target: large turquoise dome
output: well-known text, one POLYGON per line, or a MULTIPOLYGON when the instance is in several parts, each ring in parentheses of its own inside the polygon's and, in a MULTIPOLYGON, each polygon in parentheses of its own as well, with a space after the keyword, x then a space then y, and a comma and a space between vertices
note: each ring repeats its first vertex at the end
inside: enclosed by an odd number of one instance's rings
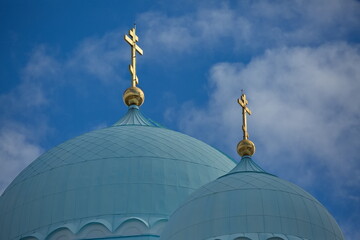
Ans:
POLYGON ((170 215, 194 190, 224 174, 234 167, 234 162, 222 153, 202 142, 186 135, 164 128, 144 117, 136 106, 130 106, 128 113, 117 123, 111 127, 84 134, 55 147, 38 158, 16 177, 0 198, 0 239, 6 240, 19 239, 129 239, 158 239, 160 234, 170 215))
POLYGON ((182 240, 186 239, 207 240, 343 240, 344 238, 338 225, 326 208, 307 192, 295 185, 266 172, 253 162, 249 156, 244 156, 239 164, 229 173, 195 191, 187 201, 172 214, 160 240, 182 240))

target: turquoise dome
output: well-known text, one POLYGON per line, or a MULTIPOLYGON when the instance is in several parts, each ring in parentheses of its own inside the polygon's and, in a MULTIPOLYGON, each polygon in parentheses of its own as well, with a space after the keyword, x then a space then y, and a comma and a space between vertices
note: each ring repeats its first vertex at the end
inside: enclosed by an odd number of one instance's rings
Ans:
POLYGON ((186 202, 177 209, 171 217, 161 236, 160 240, 181 240, 185 239, 208 240, 319 240, 343 240, 344 238, 339 227, 334 219, 321 203, 301 188, 291 183, 266 172, 253 162, 250 157, 245 156, 237 166, 227 174, 195 191, 186 202))
POLYGON ((162 127, 143 116, 136 106, 130 106, 128 113, 118 122, 110 127, 90 132, 65 142, 53 148, 38 158, 17 176, 0 197, 0 239, 8 240, 17 239, 117 239, 158 239, 160 234, 170 215, 194 190, 229 171, 235 165, 232 160, 217 150, 202 142, 186 135, 162 127))

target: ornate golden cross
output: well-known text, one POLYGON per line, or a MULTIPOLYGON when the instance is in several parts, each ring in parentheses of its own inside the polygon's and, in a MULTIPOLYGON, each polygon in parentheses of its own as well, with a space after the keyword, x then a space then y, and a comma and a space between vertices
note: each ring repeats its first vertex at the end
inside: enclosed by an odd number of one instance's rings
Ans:
POLYGON ((242 108, 243 122, 242 128, 244 135, 243 134, 243 139, 248 139, 249 137, 249 135, 247 129, 247 123, 246 114, 252 115, 250 110, 247 106, 248 102, 245 94, 242 94, 241 96, 241 100, 239 97, 238 102, 242 108))
POLYGON ((135 27, 130 30, 129 29, 129 34, 132 38, 128 37, 130 36, 124 35, 125 42, 126 41, 131 47, 131 56, 132 58, 131 63, 129 66, 129 70, 132 76, 132 87, 135 87, 138 83, 138 78, 136 74, 136 52, 137 52, 141 55, 143 55, 143 50, 135 43, 139 41, 138 35, 137 37, 136 32, 136 27, 135 27))

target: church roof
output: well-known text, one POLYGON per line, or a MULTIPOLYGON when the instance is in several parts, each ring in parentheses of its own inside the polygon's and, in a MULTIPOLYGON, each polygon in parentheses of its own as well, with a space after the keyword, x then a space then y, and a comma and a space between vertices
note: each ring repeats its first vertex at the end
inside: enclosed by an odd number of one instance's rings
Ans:
POLYGON ((264 171, 248 156, 244 156, 239 164, 227 174, 195 191, 185 203, 177 209, 171 217, 160 239, 173 240, 191 239, 218 240, 306 240, 328 239, 337 240, 344 239, 339 227, 334 219, 324 206, 308 193, 299 187, 264 171))
POLYGON ((144 116, 139 109, 139 107, 135 105, 130 105, 132 106, 129 106, 127 114, 123 116, 120 120, 113 125, 113 126, 117 126, 132 125, 145 126, 162 127, 161 125, 153 121, 148 118, 144 117, 144 116))
POLYGON ((159 238, 160 233, 169 216, 194 190, 229 171, 235 165, 232 160, 217 150, 204 143, 189 136, 165 128, 143 116, 137 106, 130 106, 127 114, 119 121, 110 127, 90 132, 69 140, 46 152, 21 172, 0 197, 0 239, 17 239, 27 236, 33 236, 37 239, 44 239, 55 234, 62 234, 79 237, 84 236, 85 232, 92 232, 87 228, 96 229, 103 232, 102 237, 111 236, 131 236, 136 235, 145 239, 159 238))

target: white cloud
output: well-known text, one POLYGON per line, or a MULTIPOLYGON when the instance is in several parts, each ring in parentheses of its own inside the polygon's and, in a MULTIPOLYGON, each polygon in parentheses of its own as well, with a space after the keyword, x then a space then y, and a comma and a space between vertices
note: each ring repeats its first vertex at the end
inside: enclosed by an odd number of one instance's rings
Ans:
POLYGON ((14 179, 16 175, 33 161, 37 157, 43 152, 43 149, 35 143, 32 138, 33 131, 24 128, 23 126, 11 123, 13 124, 7 124, 0 128, 0 160, 1 164, 0 185, 0 194, 3 192, 10 182, 14 179))
POLYGON ((138 21, 145 25, 145 44, 147 49, 161 57, 162 52, 179 53, 191 53, 201 50, 205 46, 209 49, 220 44, 223 48, 215 48, 224 51, 250 51, 261 52, 267 48, 298 45, 319 44, 325 41, 336 41, 357 34, 356 29, 360 28, 360 19, 359 15, 360 5, 358 1, 350 0, 335 0, 297 1, 277 1, 273 2, 257 1, 240 1, 235 3, 213 2, 202 4, 193 13, 185 15, 169 16, 160 12, 148 12, 140 15, 138 21))
POLYGON ((199 136, 209 142, 220 147, 226 152, 232 152, 235 156, 235 147, 241 136, 241 112, 236 100, 241 93, 241 89, 245 89, 250 100, 250 107, 254 114, 249 117, 250 136, 258 145, 258 155, 255 155, 264 167, 271 170, 282 169, 286 166, 287 171, 282 173, 284 177, 304 185, 312 183, 312 177, 317 175, 319 168, 324 168, 323 174, 328 174, 332 181, 336 183, 338 188, 356 186, 360 180, 360 164, 356 153, 360 146, 359 136, 360 132, 360 94, 360 70, 358 66, 360 62, 360 50, 358 46, 353 46, 343 43, 325 45, 317 48, 285 48, 269 50, 264 55, 252 60, 248 65, 225 63, 218 64, 212 68, 210 81, 211 89, 208 106, 201 108, 188 103, 183 106, 180 116, 180 128, 192 135, 199 136), (300 178, 294 177, 299 175, 304 177, 300 178))
POLYGON ((68 86, 75 88, 80 88, 83 92, 88 82, 93 81, 99 81, 106 84, 117 83, 121 82, 125 83, 119 73, 123 73, 127 69, 123 67, 119 70, 121 62, 128 58, 130 53, 125 55, 125 46, 117 42, 122 41, 122 35, 117 31, 113 31, 101 37, 95 37, 84 39, 75 49, 65 56, 60 55, 58 49, 53 49, 44 45, 40 45, 33 50, 26 65, 21 73, 21 80, 19 84, 7 93, 0 95, 0 111, 2 114, 1 121, 15 115, 20 115, 33 114, 34 108, 38 111, 47 106, 56 92, 59 87, 68 86))
POLYGON ((335 43, 314 47, 297 47, 272 49, 253 59, 248 64, 236 63, 219 63, 211 69, 209 82, 210 88, 208 105, 198 106, 191 102, 186 103, 179 109, 170 109, 166 112, 168 119, 175 111, 180 130, 201 139, 239 159, 236 153, 236 145, 242 137, 241 122, 241 109, 235 100, 241 95, 241 89, 245 89, 249 100, 249 106, 253 113, 248 119, 250 138, 255 142, 257 149, 254 158, 263 168, 319 194, 323 191, 327 192, 328 201, 343 207, 347 217, 337 217, 347 237, 359 235, 355 221, 349 221, 345 219, 356 219, 358 211, 355 209, 359 204, 360 163, 358 153, 360 146, 360 68, 360 46, 343 43, 335 43))
POLYGON ((50 50, 44 45, 38 45, 33 51, 30 56, 29 60, 27 64, 23 70, 22 75, 23 79, 26 80, 38 82, 43 78, 51 81, 52 77, 59 74, 62 67, 60 62, 53 56, 48 52, 50 50))
POLYGON ((145 25, 144 29, 148 30, 143 34, 141 39, 144 41, 144 49, 153 52, 165 50, 169 51, 172 53, 176 52, 189 51, 191 46, 195 40, 195 35, 191 33, 191 30, 188 25, 191 20, 188 16, 173 18, 169 17, 162 13, 156 12, 148 12, 141 14, 138 21, 145 25))
POLYGON ((53 76, 57 74, 59 67, 55 59, 45 54, 45 48, 40 45, 32 54, 28 63, 23 70, 21 74, 21 81, 17 86, 8 92, 0 95, 0 114, 1 112, 0 122, 17 115, 25 116, 34 110, 42 107, 48 105, 48 100, 43 89, 45 84, 51 80, 53 76))
POLYGON ((118 82, 122 80, 118 72, 122 73, 124 69, 126 70, 121 63, 130 58, 130 51, 125 44, 119 44, 123 42, 123 36, 120 30, 114 30, 101 37, 93 37, 83 40, 70 56, 69 58, 64 61, 64 67, 66 72, 81 72, 90 75, 103 82, 107 83, 114 82, 118 82))
POLYGON ((129 59, 130 52, 126 51, 128 49, 125 44, 118 44, 123 41, 123 36, 118 29, 105 34, 100 37, 88 37, 83 40, 71 51, 66 54, 60 54, 61 51, 42 45, 35 48, 30 57, 28 62, 23 71, 22 80, 30 80, 37 83, 46 84, 51 83, 45 88, 54 88, 65 83, 68 84, 72 82, 81 83, 89 81, 88 77, 104 83, 121 82, 122 79, 119 73, 125 72, 127 68, 121 67, 123 62, 129 59))
MULTIPOLYGON (((0 194, 16 175, 42 152, 41 142, 52 130, 47 116, 54 106, 60 108, 56 102, 59 88, 71 86, 80 92, 86 91, 89 81, 98 81, 108 86, 118 82, 125 84, 120 75, 127 68, 118 69, 122 61, 128 58, 130 53, 125 54, 125 46, 119 43, 123 37, 117 30, 100 37, 85 38, 75 49, 65 56, 60 55, 58 49, 52 49, 44 45, 40 45, 33 50, 26 65, 22 70, 20 83, 8 92, 0 95, 0 165, 0 194)), ((102 126, 93 126, 97 129, 102 126)))

